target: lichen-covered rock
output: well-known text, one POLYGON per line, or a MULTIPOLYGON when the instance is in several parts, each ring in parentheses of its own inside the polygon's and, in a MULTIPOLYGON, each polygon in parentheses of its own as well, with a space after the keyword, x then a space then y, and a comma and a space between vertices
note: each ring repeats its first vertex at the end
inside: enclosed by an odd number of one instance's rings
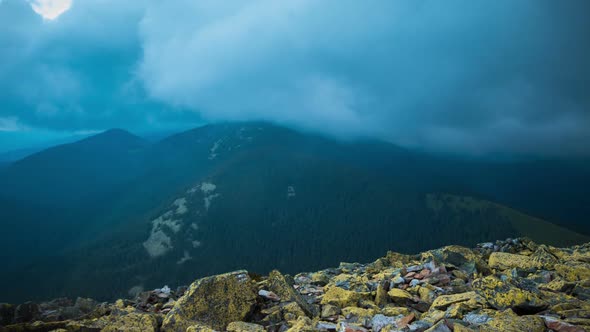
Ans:
POLYGON ((432 304, 432 308, 440 310, 444 310, 451 305, 456 303, 470 301, 468 300, 475 299, 478 295, 473 291, 469 292, 463 293, 458 294, 444 295, 437 297, 432 304))
POLYGON ((446 318, 458 319, 462 319, 464 314, 472 311, 481 308, 481 304, 477 300, 471 299, 472 300, 452 304, 446 309, 445 314, 446 318))
POLYGON ((558 258, 552 254, 551 249, 544 245, 540 245, 534 253, 530 256, 533 261, 540 268, 547 270, 553 270, 555 265, 559 262, 558 258))
POLYGON ((416 257, 415 256, 403 254, 391 251, 388 251, 386 255, 385 260, 390 266, 397 267, 401 267, 406 264, 408 264, 412 261, 416 259, 416 257))
POLYGON ((388 293, 389 296, 392 301, 398 304, 404 304, 409 301, 413 301, 413 296, 408 292, 404 290, 396 288, 392 288, 388 293))
POLYGON ((445 311, 435 309, 431 309, 423 314, 421 317, 422 320, 430 324, 430 325, 434 325, 435 324, 444 318, 446 314, 445 311))
POLYGON ((305 316, 303 316, 298 318, 298 319, 293 326, 286 331, 287 332, 310 332, 315 331, 314 326, 312 320, 305 316))
POLYGON ((281 306, 280 312, 284 320, 290 323, 293 321, 296 321, 299 317, 303 317, 307 315, 306 314, 296 302, 287 302, 281 306))
POLYGON ((461 246, 451 245, 452 246, 447 246, 440 249, 432 250, 422 254, 422 260, 427 261, 431 259, 440 264, 443 263, 457 267, 469 274, 472 274, 479 271, 480 273, 489 271, 489 266, 482 258, 482 257, 472 250, 461 246))
POLYGON ((330 304, 326 304, 322 306, 321 314, 320 317, 322 318, 326 318, 337 317, 341 312, 340 308, 336 306, 330 304))
POLYGON ((299 273, 292 278, 277 271, 271 272, 268 277, 257 276, 253 282, 245 271, 241 271, 200 279, 189 288, 181 287, 175 292, 165 288, 142 292, 133 299, 99 304, 89 299, 72 300, 63 298, 37 304, 0 305, 0 322, 6 322, 0 331, 128 331, 252 332, 273 331, 287 332, 320 331, 364 332, 373 331, 485 332, 490 331, 537 331, 576 332, 590 330, 590 244, 566 248, 539 245, 527 239, 510 239, 477 245, 475 249, 450 246, 416 255, 407 255, 392 253, 369 264, 346 263, 314 273, 299 273), (21 323, 14 324, 17 317, 21 323))
POLYGON ((186 329, 186 332, 217 332, 217 331, 206 325, 202 324, 193 324, 186 329))
POLYGON ((545 325, 543 320, 540 316, 534 315, 519 316, 515 314, 510 310, 506 310, 486 323, 480 326, 480 332, 496 332, 500 331, 507 332, 521 332, 525 331, 530 332, 545 332, 545 325))
POLYGON ((445 322, 441 320, 433 326, 426 330, 425 332, 452 332, 450 328, 447 326, 446 322, 445 322))
POLYGON ((186 292, 176 303, 172 309, 165 317, 162 328, 166 331, 182 332, 195 323, 203 323, 215 329, 225 329, 228 324, 234 321, 243 321, 252 311, 256 301, 257 293, 247 272, 248 271, 238 271, 200 279, 193 283, 186 292))
POLYGON ((502 252, 494 252, 490 255, 488 263, 491 268, 502 270, 506 270, 510 269, 517 268, 529 271, 534 271, 541 266, 530 257, 524 255, 514 254, 502 252))
POLYGON ((381 314, 385 315, 386 316, 398 316, 402 315, 405 316, 410 314, 410 310, 406 307, 388 306, 386 306, 381 309, 381 314))
POLYGON ((422 286, 418 287, 417 291, 419 296, 421 300, 428 303, 433 302, 437 295, 436 294, 428 284, 423 284, 422 286))
POLYGON ((158 324, 156 319, 153 315, 149 314, 139 313, 132 313, 130 314, 116 317, 112 320, 107 323, 102 330, 104 332, 122 332, 126 331, 133 332, 154 332, 158 331, 158 324))
POLYGON ((341 308, 353 306, 357 306, 359 301, 363 298, 368 298, 371 294, 362 294, 357 292, 346 290, 342 288, 336 286, 332 286, 328 288, 321 301, 321 304, 331 304, 337 306, 341 308))
POLYGON ((377 287, 375 298, 375 304, 380 306, 383 305, 387 304, 389 301, 389 297, 384 282, 380 282, 377 287))
POLYGON ((473 281, 473 286, 477 293, 483 297, 494 309, 502 310, 510 308, 516 311, 529 314, 538 312, 544 309, 548 306, 546 302, 539 298, 536 294, 531 291, 519 288, 507 280, 503 280, 495 276, 489 276, 479 279, 473 281))
POLYGON ((65 325, 65 329, 69 331, 101 331, 105 327, 108 322, 109 317, 106 317, 102 319, 84 320, 76 320, 70 321, 65 325))
POLYGON ((328 276, 322 271, 318 272, 316 272, 311 274, 311 283, 315 285, 323 286, 329 283, 329 276, 328 276))
POLYGON ((578 262, 566 262, 562 264, 556 264, 555 267, 556 272, 563 278, 568 281, 574 282, 579 281, 586 279, 590 279, 590 264, 586 263, 578 262))
POLYGON ((123 299, 119 299, 115 301, 114 306, 119 309, 124 309, 127 305, 123 299))
POLYGON ((226 329, 227 332, 265 332, 265 330, 263 326, 257 324, 242 322, 233 322, 229 324, 228 325, 226 329))
POLYGON ((376 313, 376 310, 372 309, 367 309, 355 307, 347 307, 342 310, 342 314, 348 322, 359 324, 363 326, 368 326, 373 317, 376 313))
POLYGON ((571 291, 574 287, 576 283, 573 283, 567 282, 562 279, 558 278, 558 279, 551 280, 551 281, 545 284, 540 284, 539 289, 547 290, 553 292, 567 292, 571 291))
POLYGON ((282 322, 283 317, 281 311, 281 309, 279 305, 273 305, 271 306, 263 309, 259 311, 260 316, 261 314, 262 319, 259 319, 258 322, 264 325, 277 325, 282 322))
POLYGON ((268 279, 268 286, 271 291, 278 295, 281 300, 287 302, 294 302, 298 304, 307 316, 312 317, 313 315, 313 309, 292 286, 278 270, 274 270, 269 273, 268 279))

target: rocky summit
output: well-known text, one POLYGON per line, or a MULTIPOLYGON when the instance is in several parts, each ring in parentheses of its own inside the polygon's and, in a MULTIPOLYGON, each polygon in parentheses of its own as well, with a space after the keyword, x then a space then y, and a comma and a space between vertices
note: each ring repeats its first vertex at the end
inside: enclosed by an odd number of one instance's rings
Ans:
POLYGON ((340 331, 345 332, 390 331, 464 332, 471 331, 555 331, 559 332, 590 331, 590 243, 567 248, 558 248, 540 244, 522 238, 480 244, 473 249, 457 246, 448 246, 414 255, 391 252, 371 263, 341 263, 339 267, 291 276, 273 270, 268 276, 259 276, 243 270, 199 279, 189 286, 172 290, 168 287, 140 293, 132 300, 119 299, 114 303, 99 303, 91 299, 57 299, 45 303, 0 304, 0 331, 217 331, 245 332, 254 331, 340 331))

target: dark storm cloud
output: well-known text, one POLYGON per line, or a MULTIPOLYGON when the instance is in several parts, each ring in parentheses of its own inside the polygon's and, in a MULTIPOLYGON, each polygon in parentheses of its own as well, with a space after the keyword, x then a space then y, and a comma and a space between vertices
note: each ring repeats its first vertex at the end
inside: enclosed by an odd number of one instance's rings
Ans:
POLYGON ((535 0, 471 1, 467 0, 435 1, 347 1, 271 0, 213 2, 180 0, 161 2, 79 1, 55 22, 43 22, 19 0, 5 0, 0 6, 0 13, 17 9, 21 19, 10 24, 0 16, 3 28, 10 26, 9 32, 0 36, 0 42, 11 45, 13 51, 0 55, 0 81, 2 105, 0 116, 16 118, 27 125, 78 128, 84 127, 131 126, 138 123, 193 120, 186 110, 209 121, 263 119, 343 137, 372 136, 408 146, 455 153, 482 155, 498 154, 528 156, 588 155, 590 138, 590 94, 588 90, 590 73, 590 2, 583 0, 561 1, 535 0), (33 88, 14 88, 23 85, 33 88))

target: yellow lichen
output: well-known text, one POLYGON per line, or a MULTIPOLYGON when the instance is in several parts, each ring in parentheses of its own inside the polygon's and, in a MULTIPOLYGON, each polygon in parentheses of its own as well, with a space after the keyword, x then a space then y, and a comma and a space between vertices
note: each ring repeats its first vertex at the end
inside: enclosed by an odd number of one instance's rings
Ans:
POLYGON ((120 309, 124 309, 126 307, 125 302, 121 299, 117 299, 115 303, 115 307, 119 308, 120 309))
POLYGON ((539 268, 540 264, 536 263, 530 257, 522 255, 517 254, 513 254, 502 252, 494 252, 490 255, 488 263, 490 267, 501 270, 505 270, 514 268, 518 268, 526 270, 533 270, 539 268))
POLYGON ((257 324, 242 322, 233 322, 229 324, 228 325, 226 329, 227 332, 265 332, 265 330, 263 326, 257 324))
POLYGON ((549 290, 555 292, 559 292, 566 288, 567 284, 564 280, 559 279, 555 279, 546 284, 541 285, 540 288, 543 289, 549 290))
POLYGON ((358 306, 358 301, 362 298, 369 298, 371 293, 362 293, 351 291, 346 290, 335 286, 330 286, 322 298, 321 304, 330 304, 338 306, 342 308, 352 306, 358 306))
POLYGON ((461 293, 460 294, 444 295, 437 297, 432 304, 432 308, 441 310, 445 309, 452 304, 460 302, 464 302, 476 297, 476 293, 472 291, 471 292, 461 293))
POLYGON ((412 261, 414 257, 408 255, 390 251, 388 251, 386 257, 385 257, 387 261, 388 261, 390 265, 396 268, 401 268, 403 265, 408 264, 412 261))
POLYGON ((215 329, 224 329, 230 322, 243 320, 252 311, 257 295, 253 285, 246 271, 234 272, 200 279, 193 283, 186 292, 184 296, 179 299, 164 319, 163 328, 168 331, 182 331, 198 322, 209 326, 215 329))
POLYGON ((545 325, 543 319, 539 316, 528 315, 522 316, 518 316, 510 310, 505 311, 480 327, 480 332, 496 332, 500 331, 509 332, 521 332, 525 331, 530 332, 545 332, 545 325))
POLYGON ((402 315, 406 316, 410 314, 410 310, 409 309, 405 307, 387 306, 381 309, 381 314, 385 315, 386 316, 397 316, 402 315))
POLYGON ((324 273, 321 272, 311 273, 311 281, 316 284, 323 285, 327 284, 329 281, 329 277, 324 273))
POLYGON ((130 331, 131 332, 148 332, 152 331, 154 332, 158 330, 158 326, 157 321, 153 315, 140 313, 134 313, 116 317, 114 320, 106 324, 102 331, 107 332, 130 331))
POLYGON ((408 292, 404 290, 396 288, 392 288, 388 293, 389 296, 394 302, 399 303, 404 303, 408 300, 412 300, 413 296, 408 292))
POLYGON ((215 330, 205 325, 201 324, 196 324, 189 326, 186 330, 186 332, 216 332, 215 330))
POLYGON ((577 262, 567 262, 563 264, 556 264, 555 267, 556 272, 567 281, 573 282, 582 280, 586 279, 590 279, 590 264, 583 263, 577 262))
POLYGON ((375 304, 379 306, 387 304, 389 300, 389 297, 385 288, 383 284, 380 284, 377 288, 375 298, 375 304))
POLYGON ((309 305, 295 290, 292 285, 288 283, 285 277, 277 270, 274 270, 270 272, 267 282, 270 291, 271 291, 278 295, 283 302, 296 302, 303 311, 310 317, 312 316, 311 309, 309 305))
POLYGON ((533 293, 523 289, 518 288, 505 281, 503 281, 494 276, 490 276, 480 279, 474 280, 473 285, 479 295, 480 295, 494 308, 503 310, 504 309, 525 306, 530 308, 535 307, 542 307, 546 306, 546 303, 533 293))
POLYGON ((333 305, 327 304, 326 304, 322 306, 321 314, 320 318, 325 318, 334 317, 339 315, 341 311, 340 308, 337 307, 333 305))
POLYGON ((288 329, 287 332, 310 332, 315 331, 312 320, 307 317, 300 317, 291 328, 288 329))
POLYGON ((422 315, 421 320, 422 320, 434 325, 435 324, 439 321, 445 317, 445 311, 438 310, 434 309, 432 309, 422 315))
POLYGON ((347 307, 343 309, 342 310, 342 315, 347 318, 355 318, 357 319, 353 321, 362 321, 369 320, 376 314, 376 310, 372 309, 367 309, 355 307, 347 307))
POLYGON ((300 317, 306 316, 305 312, 302 309, 296 302, 290 302, 283 306, 282 305, 281 312, 282 314, 284 319, 289 322, 297 320, 300 317))
POLYGON ((436 297, 433 286, 428 284, 423 284, 417 288, 417 292, 420 297, 421 300, 425 302, 432 302, 436 297))

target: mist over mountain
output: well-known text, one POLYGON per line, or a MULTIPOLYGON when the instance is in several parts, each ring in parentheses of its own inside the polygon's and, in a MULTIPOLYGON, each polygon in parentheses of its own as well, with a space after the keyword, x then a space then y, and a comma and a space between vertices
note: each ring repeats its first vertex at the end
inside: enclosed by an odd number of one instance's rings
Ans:
POLYGON ((149 289, 173 280, 182 285, 195 277, 240 268, 265 273, 276 267, 286 271, 311 270, 345 261, 365 261, 388 249, 409 253, 453 243, 468 245, 500 238, 527 236, 537 241, 557 245, 569 245, 588 241, 590 232, 584 218, 590 206, 584 185, 589 179, 588 165, 557 162, 512 162, 494 163, 443 158, 409 150, 375 140, 340 141, 262 122, 246 122, 202 126, 151 143, 124 130, 115 129, 69 144, 53 147, 18 161, 0 170, 0 202, 5 238, 0 247, 6 268, 0 279, 13 287, 4 291, 7 300, 81 295, 109 299, 139 288, 149 289))

